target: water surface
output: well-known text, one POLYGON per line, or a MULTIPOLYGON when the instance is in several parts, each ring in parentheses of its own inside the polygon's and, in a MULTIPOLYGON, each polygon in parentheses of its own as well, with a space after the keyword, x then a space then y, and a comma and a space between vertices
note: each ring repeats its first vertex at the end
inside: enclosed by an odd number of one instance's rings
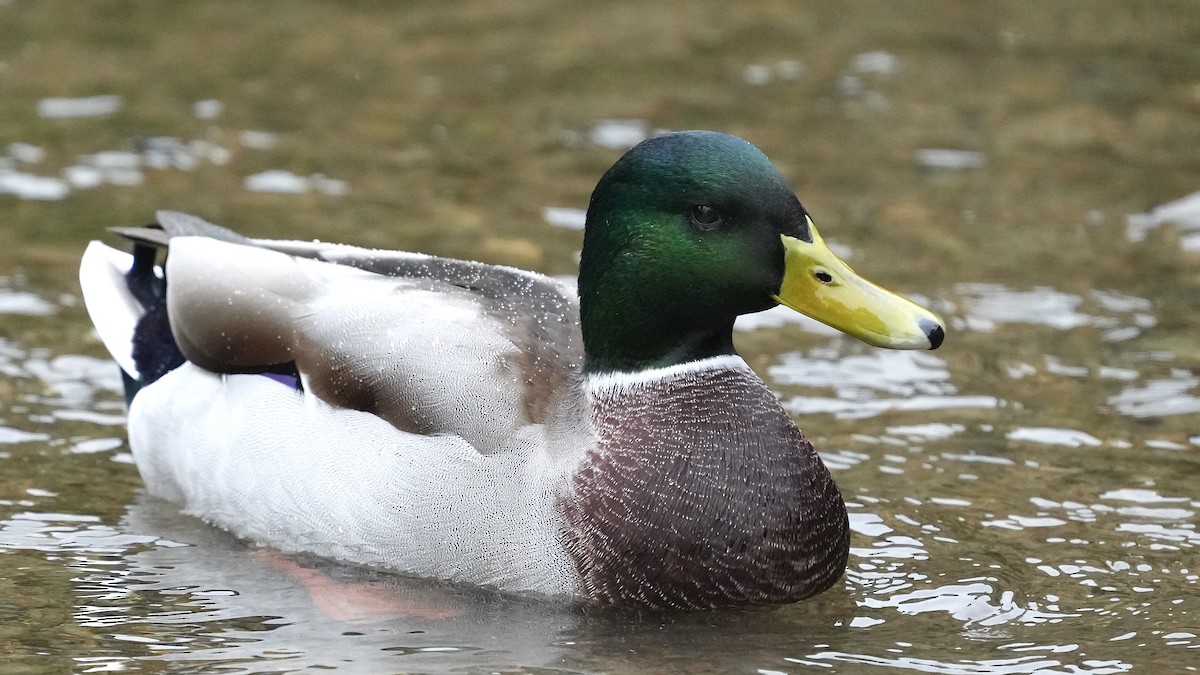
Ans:
POLYGON ((1194 672, 1200 662, 1200 243, 1200 16, 1189 3, 909 3, 572 4, 520 1, 388 5, 0 2, 0 656, 0 672, 127 672, 784 673, 817 672, 1048 673, 1194 672), (661 129, 714 128, 746 136, 776 160, 837 250, 864 274, 933 306, 951 322, 945 347, 932 353, 879 352, 786 313, 770 312, 739 323, 738 346, 821 450, 847 500, 855 536, 845 581, 815 600, 786 607, 677 615, 586 610, 288 556, 235 539, 144 495, 126 445, 120 383, 81 308, 74 270, 85 244, 109 226, 148 223, 157 207, 189 211, 256 236, 311 238, 416 250, 573 275, 581 214, 595 180, 629 145, 661 129))

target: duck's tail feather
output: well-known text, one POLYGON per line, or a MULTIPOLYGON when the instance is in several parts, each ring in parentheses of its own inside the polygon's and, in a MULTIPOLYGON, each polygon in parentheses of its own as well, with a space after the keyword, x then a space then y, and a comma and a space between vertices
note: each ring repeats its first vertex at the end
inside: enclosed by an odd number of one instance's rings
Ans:
POLYGON ((202 236, 226 242, 247 245, 255 245, 252 240, 232 230, 209 222, 199 217, 174 211, 161 210, 156 213, 157 224, 169 238, 180 236, 202 236))
POLYGON ((80 268, 80 280, 85 306, 102 342, 124 373, 137 380, 140 376, 132 355, 132 345, 133 333, 137 323, 145 312, 141 305, 128 290, 124 275, 133 267, 133 256, 110 247, 98 241, 91 241, 82 258, 80 268))
MULTIPOLYGON (((97 241, 90 242, 81 262, 80 277, 85 305, 102 342, 122 369, 126 400, 130 402, 137 391, 183 363, 184 359, 171 333, 166 306, 166 280, 161 266, 156 265, 158 249, 166 240, 158 241, 152 236, 130 238, 134 243, 132 255, 118 251, 97 241)), ((156 232, 154 228, 135 228, 140 233, 156 232)))
POLYGON ((156 213, 157 223, 142 227, 112 227, 109 231, 122 236, 135 244, 143 244, 162 249, 167 249, 171 238, 185 236, 201 236, 221 241, 251 246, 255 245, 254 241, 232 230, 209 222, 201 218, 175 211, 161 210, 156 213))

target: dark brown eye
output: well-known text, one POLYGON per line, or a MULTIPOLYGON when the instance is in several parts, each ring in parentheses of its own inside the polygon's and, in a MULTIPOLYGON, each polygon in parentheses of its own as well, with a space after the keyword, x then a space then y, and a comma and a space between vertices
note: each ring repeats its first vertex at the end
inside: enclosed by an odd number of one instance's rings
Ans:
POLYGON ((723 222, 723 218, 717 210, 707 205, 697 205, 692 208, 690 214, 691 223, 697 229, 701 231, 711 231, 719 227, 723 222))

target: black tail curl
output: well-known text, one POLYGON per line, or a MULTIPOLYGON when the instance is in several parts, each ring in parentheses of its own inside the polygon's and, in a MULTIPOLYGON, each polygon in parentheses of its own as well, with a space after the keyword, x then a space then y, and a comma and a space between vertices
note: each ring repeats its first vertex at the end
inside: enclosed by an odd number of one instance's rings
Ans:
MULTIPOLYGON (((138 381, 127 375, 124 379, 125 397, 128 404, 141 388, 154 382, 170 371, 180 366, 185 360, 171 332, 168 316, 166 295, 167 281, 164 271, 161 277, 154 272, 160 244, 141 238, 129 237, 133 242, 133 265, 125 277, 128 289, 145 311, 135 328, 132 347, 132 355, 140 376, 138 381)), ((157 229, 158 225, 150 225, 144 230, 157 229)))

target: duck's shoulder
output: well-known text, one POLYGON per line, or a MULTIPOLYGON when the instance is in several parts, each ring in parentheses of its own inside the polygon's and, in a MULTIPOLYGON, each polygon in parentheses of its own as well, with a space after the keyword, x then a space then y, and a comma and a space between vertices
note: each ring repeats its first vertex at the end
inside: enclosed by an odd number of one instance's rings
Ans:
POLYGON ((317 241, 251 238, 192 215, 171 211, 159 211, 156 215, 161 232, 143 228, 124 228, 117 230, 134 239, 147 239, 158 246, 169 246, 172 240, 182 237, 197 237, 285 254, 294 258, 308 259, 356 269, 383 277, 427 281, 425 289, 454 288, 469 291, 480 300, 490 300, 509 306, 522 305, 543 307, 578 323, 578 299, 574 283, 518 268, 406 251, 379 249, 317 241))
POLYGON ((377 249, 313 241, 253 239, 254 245, 300 258, 306 258, 354 268, 387 277, 441 281, 476 293, 482 298, 534 304, 550 302, 573 306, 579 305, 574 284, 538 273, 513 267, 404 251, 377 249))

